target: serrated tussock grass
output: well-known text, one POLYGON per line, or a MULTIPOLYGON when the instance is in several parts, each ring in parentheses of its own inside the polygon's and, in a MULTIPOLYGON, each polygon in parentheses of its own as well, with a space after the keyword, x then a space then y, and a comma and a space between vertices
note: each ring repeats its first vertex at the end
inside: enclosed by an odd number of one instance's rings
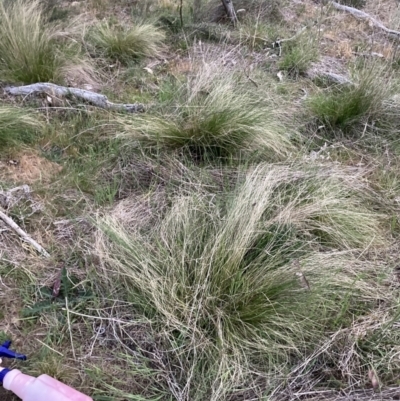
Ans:
POLYGON ((130 118, 120 119, 122 132, 118 136, 125 138, 127 144, 134 145, 139 142, 144 146, 162 146, 172 149, 184 149, 199 159, 225 157, 235 155, 241 152, 252 152, 259 151, 276 158, 287 154, 293 147, 290 141, 290 134, 278 120, 272 107, 266 106, 262 99, 254 94, 248 86, 240 86, 237 79, 231 71, 223 71, 217 72, 211 67, 206 66, 185 82, 173 82, 165 91, 161 91, 160 96, 164 98, 162 105, 156 111, 130 118))
POLYGON ((29 84, 37 82, 47 82, 64 83, 69 76, 75 77, 93 78, 94 72, 90 62, 82 55, 82 51, 79 41, 71 39, 81 28, 81 24, 77 20, 65 27, 53 22, 48 21, 42 2, 38 0, 29 1, 19 0, 8 2, 0 0, 0 80, 12 83, 22 83, 29 84))
POLYGON ((127 63, 147 57, 156 56, 160 51, 163 42, 165 38, 165 33, 160 29, 154 25, 147 23, 143 23, 127 25, 112 25, 108 23, 102 23, 94 27, 89 34, 88 40, 94 47, 95 51, 101 55, 123 63, 127 63))
POLYGON ((366 126, 375 124, 382 120, 382 124, 385 125, 388 118, 387 108, 385 105, 385 101, 389 100, 393 86, 389 84, 391 80, 386 69, 378 66, 366 66, 356 73, 351 84, 337 85, 327 88, 314 95, 307 101, 312 114, 330 130, 340 130, 345 133, 349 133, 362 132, 362 125, 366 126))
POLYGON ((302 34, 301 36, 292 41, 284 42, 281 44, 282 48, 281 50, 282 54, 279 63, 279 68, 287 72, 288 75, 293 78, 298 78, 305 75, 312 62, 318 61, 319 56, 319 52, 316 41, 310 34, 302 34))
POLYGON ((353 264, 348 248, 371 246, 381 240, 378 216, 361 205, 357 192, 363 192, 362 185, 353 190, 344 171, 328 172, 267 165, 260 165, 246 174, 233 192, 216 195, 195 194, 176 196, 168 213, 150 231, 132 228, 128 231, 113 217, 102 218, 97 241, 97 250, 104 267, 101 274, 109 284, 119 282, 133 305, 150 321, 168 361, 168 368, 188 399, 224 399, 242 384, 252 382, 252 372, 265 377, 295 356, 307 352, 326 331, 335 327, 342 320, 363 312, 362 308, 353 308, 351 299, 374 300, 374 293, 356 273, 350 274, 353 264))

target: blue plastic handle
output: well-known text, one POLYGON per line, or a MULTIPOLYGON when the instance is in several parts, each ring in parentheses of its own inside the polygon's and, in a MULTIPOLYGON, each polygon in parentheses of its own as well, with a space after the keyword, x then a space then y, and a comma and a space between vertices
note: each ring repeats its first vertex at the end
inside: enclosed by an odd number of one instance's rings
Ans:
POLYGON ((0 358, 8 358, 22 360, 26 360, 27 358, 25 355, 21 354, 19 354, 9 349, 10 345, 11 345, 11 341, 7 341, 0 345, 0 358))

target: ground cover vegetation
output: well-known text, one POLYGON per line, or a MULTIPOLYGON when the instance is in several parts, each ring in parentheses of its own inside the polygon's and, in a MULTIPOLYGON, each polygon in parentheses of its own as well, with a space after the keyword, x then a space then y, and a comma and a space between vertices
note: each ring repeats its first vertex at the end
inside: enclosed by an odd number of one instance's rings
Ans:
MULTIPOLYGON (((12 339, 16 348, 30 357, 26 362, 2 361, 33 375, 47 373, 81 390, 97 401, 156 400, 348 400, 394 399, 400 385, 399 213, 400 185, 398 38, 335 7, 333 2, 274 0, 232 1, 238 18, 233 25, 220 0, 165 0, 125 1, 0 0, 0 80, 2 87, 46 82, 104 93, 113 103, 144 103, 144 113, 127 113, 104 109, 70 96, 59 98, 52 92, 15 97, 3 90, 0 101, 0 209, 49 252, 46 258, 0 221, 0 340, 12 339)), ((369 14, 394 31, 400 27, 400 8, 395 0, 340 2, 369 14)), ((0 389, 2 400, 13 401, 17 399, 0 389)))

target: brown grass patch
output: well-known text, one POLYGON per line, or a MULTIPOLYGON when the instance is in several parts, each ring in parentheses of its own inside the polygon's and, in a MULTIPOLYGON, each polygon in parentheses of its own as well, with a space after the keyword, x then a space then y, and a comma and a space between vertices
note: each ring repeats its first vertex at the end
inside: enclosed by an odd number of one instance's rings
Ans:
POLYGON ((37 182, 49 182, 53 176, 62 171, 62 166, 52 162, 40 156, 36 153, 31 151, 24 151, 24 153, 17 154, 13 160, 6 163, 3 162, 1 176, 16 183, 31 184, 37 182))
POLYGON ((192 72, 194 68, 193 62, 190 59, 186 58, 184 59, 178 58, 171 61, 169 66, 169 70, 171 74, 186 74, 192 72))
POLYGON ((122 223, 127 230, 132 231, 154 225, 160 218, 167 206, 167 196, 164 190, 159 189, 151 193, 135 196, 133 195, 116 203, 112 209, 111 214, 116 220, 122 223))

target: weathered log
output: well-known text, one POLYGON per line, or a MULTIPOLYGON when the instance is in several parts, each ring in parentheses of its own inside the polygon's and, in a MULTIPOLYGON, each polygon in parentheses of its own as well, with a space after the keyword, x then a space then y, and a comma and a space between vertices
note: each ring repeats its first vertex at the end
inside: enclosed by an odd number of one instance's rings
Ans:
POLYGON ((85 101, 97 107, 110 110, 123 111, 130 113, 143 112, 144 110, 144 105, 139 103, 131 104, 111 103, 105 95, 82 89, 61 86, 50 83, 37 83, 35 84, 20 86, 11 86, 5 88, 5 92, 11 95, 20 96, 27 96, 37 94, 46 94, 50 96, 54 96, 59 98, 72 96, 85 101))

